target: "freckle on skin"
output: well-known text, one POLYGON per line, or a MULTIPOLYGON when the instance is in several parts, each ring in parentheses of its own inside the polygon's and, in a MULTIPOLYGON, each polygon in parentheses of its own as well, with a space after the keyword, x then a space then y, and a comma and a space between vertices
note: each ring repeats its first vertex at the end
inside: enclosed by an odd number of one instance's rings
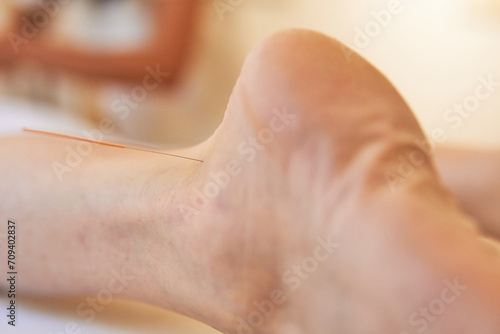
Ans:
POLYGON ((85 237, 83 233, 79 233, 77 237, 78 241, 80 245, 85 246, 86 242, 85 244, 85 237))

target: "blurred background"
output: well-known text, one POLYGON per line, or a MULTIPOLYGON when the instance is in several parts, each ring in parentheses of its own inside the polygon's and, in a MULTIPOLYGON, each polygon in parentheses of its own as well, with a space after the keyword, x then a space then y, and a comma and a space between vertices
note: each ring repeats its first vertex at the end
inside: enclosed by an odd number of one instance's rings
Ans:
MULTIPOLYGON (((471 116, 454 122, 445 122, 445 113, 473 93, 480 77, 494 76, 500 82, 500 0, 354 0, 350 1, 248 0, 96 0, 74 1, 50 0, 3 0, 0 12, 0 96, 3 124, 16 113, 17 109, 64 117, 85 122, 85 127, 96 127, 103 118, 110 118, 117 129, 110 136, 163 147, 194 144, 208 137, 220 122, 230 93, 246 55, 256 43, 275 31, 291 27, 303 27, 324 32, 338 39, 364 56, 384 72, 401 92, 413 109, 427 132, 440 128, 446 131, 447 143, 477 144, 481 145, 500 144, 498 132, 500 94, 494 94, 480 105, 471 116), (158 87, 145 89, 143 81, 149 74, 147 67, 169 73, 158 87)), ((47 127, 53 130, 64 129, 50 121, 47 127)))
MULTIPOLYGON (((23 126, 82 136, 85 131, 99 128, 103 119, 110 119, 115 127, 114 132, 106 134, 106 139, 165 148, 194 144, 207 138, 220 123, 230 94, 246 55, 256 43, 275 31, 293 27, 303 27, 323 32, 338 39, 373 63, 391 80, 412 107, 424 129, 431 137, 438 131, 441 144, 500 147, 500 84, 500 37, 500 0, 176 0, 82 0, 78 1, 48 0, 2 0, 0 4, 0 134, 14 134, 23 126), (487 98, 475 98, 479 85, 489 92, 487 98), (466 104, 471 111, 457 113, 457 106, 466 104)), ((74 312, 79 300, 38 301, 32 300, 23 302, 18 329, 7 329, 9 333, 64 333, 68 320, 77 323, 84 333, 217 333, 201 325, 152 307, 113 300, 89 325, 74 312)))

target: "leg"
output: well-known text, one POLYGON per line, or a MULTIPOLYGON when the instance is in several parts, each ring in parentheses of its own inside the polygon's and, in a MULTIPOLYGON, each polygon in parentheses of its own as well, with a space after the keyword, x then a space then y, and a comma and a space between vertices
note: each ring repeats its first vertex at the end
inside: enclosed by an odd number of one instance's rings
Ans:
POLYGON ((381 74, 358 56, 347 62, 338 42, 309 31, 289 31, 275 35, 257 47, 248 59, 232 95, 224 121, 210 140, 183 153, 206 160, 201 164, 98 149, 59 184, 50 169, 51 160, 64 158, 63 143, 37 155, 48 144, 38 141, 30 146, 3 141, 0 150, 10 160, 0 168, 9 182, 0 184, 0 192, 7 200, 0 204, 1 220, 13 215, 24 225, 23 262, 18 270, 26 277, 20 289, 40 294, 92 294, 111 278, 110 269, 125 264, 136 278, 121 295, 170 308, 214 326, 225 333, 408 333, 430 327, 437 333, 499 333, 500 323, 495 316, 500 310, 500 268, 497 250, 476 231, 474 223, 458 209, 453 198, 442 188, 429 157, 422 152, 424 163, 404 185, 393 191, 386 185, 385 173, 398 167, 398 156, 416 150, 415 140, 424 138, 406 103, 381 74), (435 298, 446 299, 446 310, 437 315, 423 313, 435 298))
POLYGON ((500 197, 500 152, 496 150, 449 149, 443 148, 437 150, 436 157, 437 166, 445 183, 454 193, 460 202, 465 211, 477 219, 480 226, 485 232, 497 238, 500 238, 500 208, 497 203, 500 197))

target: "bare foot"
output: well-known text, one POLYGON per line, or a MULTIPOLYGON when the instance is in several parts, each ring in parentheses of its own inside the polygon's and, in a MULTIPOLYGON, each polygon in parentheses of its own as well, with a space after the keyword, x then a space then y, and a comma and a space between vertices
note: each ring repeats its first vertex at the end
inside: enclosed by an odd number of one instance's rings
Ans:
POLYGON ((415 333, 431 328, 437 333, 497 333, 499 323, 492 320, 487 311, 498 312, 500 288, 493 277, 499 277, 498 258, 475 230, 474 223, 457 209, 455 201, 441 185, 429 157, 416 146, 415 141, 424 137, 407 105, 388 81, 364 60, 355 57, 348 63, 338 42, 309 31, 290 31, 275 35, 257 47, 249 57, 231 98, 225 119, 215 134, 205 145, 205 162, 194 175, 186 196, 178 199, 182 230, 187 232, 181 243, 193 251, 182 254, 187 276, 199 279, 204 289, 187 289, 178 293, 200 302, 192 305, 191 314, 228 333, 415 333), (417 150, 422 167, 396 192, 387 185, 385 173, 400 167, 398 157, 417 150))
MULTIPOLYGON (((18 213, 28 206, 30 195, 37 199, 50 187, 50 198, 18 218, 32 224, 26 235, 23 289, 36 293, 93 294, 101 288, 109 269, 127 265, 135 280, 119 295, 160 305, 202 321, 228 334, 273 333, 299 334, 364 333, 380 334, 451 333, 499 334, 500 326, 499 254, 494 243, 485 240, 476 230, 474 222, 458 209, 453 197, 443 188, 429 157, 416 146, 415 140, 424 138, 408 106, 389 82, 367 62, 354 55, 348 63, 339 43, 325 36, 308 31, 294 30, 276 34, 257 46, 248 59, 232 95, 224 121, 214 135, 203 144, 179 153, 204 159, 204 164, 140 156, 135 153, 116 153, 113 160, 103 147, 60 185, 55 181, 19 177, 29 173, 29 166, 9 165, 1 170, 9 182, 0 192, 27 187, 30 191, 0 207, 1 214, 18 207, 18 213), (388 186, 385 175, 399 167, 399 156, 409 154, 420 159, 420 168, 395 190, 388 186), (46 242, 45 231, 68 245, 63 253, 59 244, 46 242), (43 264, 50 253, 51 269, 43 264)), ((10 161, 53 159, 58 155, 44 150, 43 155, 20 153, 11 146, 0 146, 10 161)))

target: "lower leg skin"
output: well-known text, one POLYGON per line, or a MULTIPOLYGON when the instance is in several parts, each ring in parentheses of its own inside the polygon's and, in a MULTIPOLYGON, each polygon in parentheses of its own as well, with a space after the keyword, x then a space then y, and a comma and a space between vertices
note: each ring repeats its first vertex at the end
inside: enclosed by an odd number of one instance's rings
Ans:
MULTIPOLYGON (((498 334, 500 330, 500 260, 495 243, 484 241, 473 220, 460 210, 455 200, 442 185, 430 158, 414 144, 424 138, 408 106, 389 82, 378 71, 354 54, 347 59, 342 45, 328 37, 308 31, 292 30, 274 35, 255 48, 245 64, 221 126, 207 142, 181 153, 204 160, 203 165, 121 153, 101 166, 100 161, 111 153, 99 150, 61 184, 45 174, 32 174, 35 163, 46 172, 51 160, 62 157, 62 144, 41 155, 14 152, 17 139, 0 145, 0 151, 10 159, 1 169, 11 182, 0 186, 0 194, 16 193, 0 207, 1 218, 15 216, 26 225, 19 251, 24 257, 19 269, 27 278, 20 289, 39 294, 94 294, 114 277, 110 270, 126 264, 135 279, 117 295, 153 303, 193 317, 229 334, 253 333, 320 334, 342 333, 407 334, 419 333, 498 334), (385 176, 398 170, 398 156, 418 152, 422 166, 395 188, 389 185, 385 176)), ((49 144, 39 143, 37 151, 49 144)))
MULTIPOLYGON (((29 135, 19 138, 5 138, 0 141, 0 155, 6 159, 1 168, 2 181, 0 185, 1 200, 0 207, 0 216, 5 225, 9 219, 16 224, 17 244, 16 269, 20 276, 18 283, 22 295, 37 294, 50 296, 65 295, 95 295, 97 291, 111 284, 114 295, 148 300, 151 286, 156 274, 142 262, 142 256, 150 251, 153 246, 151 240, 155 239, 153 218, 160 212, 164 215, 168 213, 173 196, 177 193, 176 187, 184 182, 196 165, 185 160, 167 159, 160 160, 155 156, 84 143, 49 139, 29 135), (159 173, 163 174, 162 181, 154 177, 159 173)), ((169 238, 165 238, 162 250, 168 257, 175 258, 175 253, 170 254, 169 238)), ((166 218, 161 225, 169 227, 170 221, 166 218)), ((2 253, 7 240, 2 239, 2 253)))

